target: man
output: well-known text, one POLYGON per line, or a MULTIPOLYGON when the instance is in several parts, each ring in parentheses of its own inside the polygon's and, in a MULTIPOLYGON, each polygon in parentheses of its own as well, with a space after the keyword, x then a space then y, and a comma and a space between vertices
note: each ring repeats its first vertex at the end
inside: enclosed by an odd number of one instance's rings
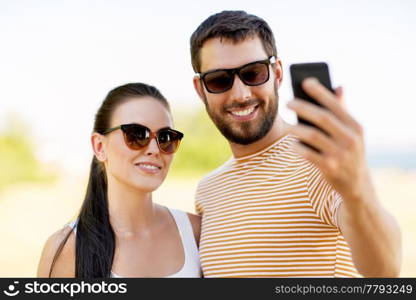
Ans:
POLYGON ((303 89, 326 108, 320 108, 299 99, 292 100, 289 105, 298 115, 323 129, 327 134, 311 126, 289 126, 278 114, 278 90, 282 80, 282 64, 278 56, 272 31, 264 20, 241 11, 225 11, 211 16, 198 27, 191 37, 191 54, 193 67, 196 74, 193 80, 194 86, 212 120, 228 142, 234 156, 223 165, 202 179, 196 191, 196 209, 202 216, 202 228, 200 244, 200 254, 204 277, 353 277, 358 276, 377 277, 398 277, 401 260, 401 244, 400 231, 396 222, 383 208, 376 197, 365 158, 362 127, 350 116, 341 103, 342 91, 339 87, 334 95, 313 78, 303 81, 303 89), (308 143, 319 151, 312 150, 298 141, 308 143))

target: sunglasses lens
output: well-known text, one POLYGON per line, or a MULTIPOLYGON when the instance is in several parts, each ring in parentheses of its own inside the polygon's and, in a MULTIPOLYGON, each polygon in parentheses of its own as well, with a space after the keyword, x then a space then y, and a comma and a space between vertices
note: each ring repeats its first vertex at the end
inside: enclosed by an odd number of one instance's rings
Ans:
POLYGON ((267 64, 261 63, 255 63, 245 67, 240 70, 240 74, 241 78, 245 84, 252 86, 254 86, 262 84, 266 82, 269 78, 269 68, 267 64))
POLYGON ((125 136, 125 141, 129 148, 136 150, 140 149, 146 146, 149 142, 150 138, 150 134, 149 130, 145 127, 139 125, 133 124, 128 126, 123 127, 123 132, 125 136))
POLYGON ((231 88, 233 83, 233 75, 232 75, 225 71, 216 71, 211 73, 207 73, 204 77, 204 82, 206 87, 209 92, 214 93, 220 93, 225 91, 231 88))
POLYGON ((163 130, 158 133, 158 142, 160 150, 168 154, 170 154, 174 153, 178 149, 180 141, 182 137, 182 135, 174 131, 168 130, 163 130))

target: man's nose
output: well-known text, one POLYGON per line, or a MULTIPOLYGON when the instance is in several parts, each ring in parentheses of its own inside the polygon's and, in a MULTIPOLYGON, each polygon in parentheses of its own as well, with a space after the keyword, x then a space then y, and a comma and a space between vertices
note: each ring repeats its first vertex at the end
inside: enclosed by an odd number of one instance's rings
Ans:
POLYGON ((243 82, 241 80, 237 74, 235 74, 234 82, 232 87, 230 91, 230 100, 236 102, 244 102, 252 98, 251 87, 247 85, 243 82))

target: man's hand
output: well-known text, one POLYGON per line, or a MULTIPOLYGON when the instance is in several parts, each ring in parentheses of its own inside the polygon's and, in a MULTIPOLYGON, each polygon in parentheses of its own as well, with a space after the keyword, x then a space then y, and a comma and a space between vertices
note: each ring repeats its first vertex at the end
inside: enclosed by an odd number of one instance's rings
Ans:
POLYGON ((313 127, 299 124, 292 127, 288 130, 302 141, 316 148, 319 152, 298 143, 295 150, 318 167, 326 179, 342 197, 343 201, 338 210, 337 216, 339 228, 350 247, 353 260, 357 269, 363 276, 374 277, 394 277, 399 275, 401 260, 401 237, 400 230, 394 218, 384 209, 377 199, 371 180, 365 157, 363 129, 351 116, 342 105, 342 92, 339 88, 334 95, 315 79, 306 79, 302 85, 305 92, 319 102, 323 107, 298 99, 292 101, 287 105, 302 118, 316 125, 325 132, 313 127))
POLYGON ((306 146, 299 144, 296 145, 296 151, 304 157, 315 164, 321 171, 333 188, 339 192, 345 201, 357 201, 365 193, 372 193, 370 178, 365 156, 363 130, 360 124, 351 117, 342 104, 342 93, 341 89, 337 89, 335 94, 329 91, 314 78, 308 78, 303 83, 303 90, 317 101, 324 107, 320 107, 300 99, 296 99, 288 104, 289 108, 293 109, 300 117, 314 124, 325 131, 325 133, 314 127, 298 124, 288 130, 302 141, 314 147, 320 151, 319 153, 306 146))

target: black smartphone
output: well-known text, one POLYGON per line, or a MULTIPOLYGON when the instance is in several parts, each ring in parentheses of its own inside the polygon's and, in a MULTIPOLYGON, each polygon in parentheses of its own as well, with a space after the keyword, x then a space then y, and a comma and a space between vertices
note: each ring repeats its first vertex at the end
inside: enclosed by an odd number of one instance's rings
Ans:
MULTIPOLYGON (((302 88, 301 84, 303 80, 309 77, 315 77, 322 84, 328 89, 334 92, 331 83, 328 65, 323 62, 318 62, 316 63, 307 63, 293 64, 290 66, 290 70, 292 86, 294 97, 302 99, 319 106, 321 106, 317 101, 305 93, 302 88)), ((318 127, 308 121, 303 119, 298 116, 298 122, 307 125, 315 127, 319 129, 318 127)), ((307 145, 312 148, 317 151, 313 146, 307 145)), ((322 129, 319 130, 323 131, 322 129)))

